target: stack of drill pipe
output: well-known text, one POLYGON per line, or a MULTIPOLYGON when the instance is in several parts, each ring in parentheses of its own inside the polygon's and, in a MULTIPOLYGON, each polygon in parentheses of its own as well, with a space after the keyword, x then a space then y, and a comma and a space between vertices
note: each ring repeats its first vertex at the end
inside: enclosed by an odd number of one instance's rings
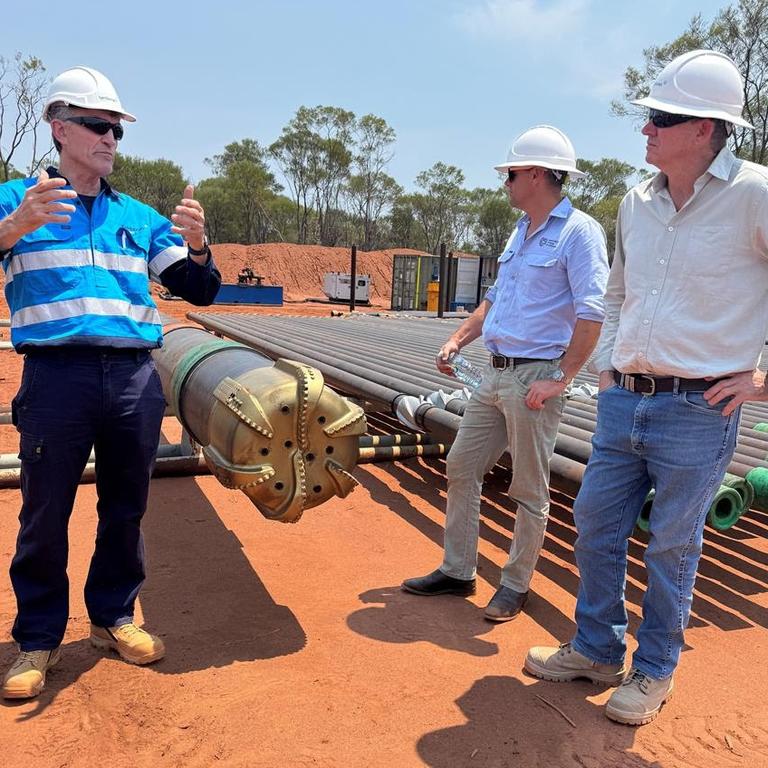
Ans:
MULTIPOLYGON (((189 317, 217 333, 248 345, 271 357, 285 357, 317 367, 333 387, 387 412, 392 411, 401 395, 426 396, 437 389, 451 391, 461 386, 456 380, 437 371, 434 362, 437 351, 458 326, 461 320, 396 316, 349 315, 339 318, 196 314, 189 317)), ((567 402, 556 445, 552 469, 555 485, 560 468, 568 478, 570 488, 579 481, 591 452, 591 438, 595 428, 597 401, 583 396, 576 396, 567 402)), ((768 503, 768 433, 754 427, 768 421, 768 404, 751 403, 744 406, 737 449, 728 471, 734 475, 748 478, 755 486, 759 507, 768 503)), ((445 412, 432 408, 426 418, 425 430, 435 432, 436 439, 450 441, 465 403, 457 399, 449 403, 445 412)), ((462 354, 479 368, 487 364, 488 354, 480 339, 462 348, 462 354)), ((597 377, 583 370, 574 383, 597 385, 597 377)))
MULTIPOLYGON (((325 333, 326 326, 317 323, 312 334, 311 323, 301 323, 312 318, 291 318, 260 316, 261 323, 252 323, 253 316, 190 313, 189 318, 222 335, 250 346, 271 357, 284 357, 317 367, 330 385, 345 393, 369 402, 388 413, 393 411, 402 394, 426 395, 438 387, 450 390, 456 389, 456 380, 428 367, 433 365, 436 351, 455 327, 455 323, 439 328, 434 340, 423 343, 419 353, 420 336, 410 337, 402 323, 389 339, 375 338, 369 323, 349 323, 350 335, 325 333), (425 374, 421 380, 435 383, 428 386, 399 379, 397 375, 406 356, 417 377, 420 370, 425 374), (351 349, 358 349, 357 363, 347 359, 351 349), (386 373, 368 367, 370 359, 377 361, 376 369, 383 368, 386 373), (377 344, 382 344, 382 354, 377 353, 377 344), (352 344, 359 338, 361 345, 352 344), (421 355, 421 369, 417 363, 421 355), (354 335, 361 330, 362 336, 354 335)), ((551 465, 553 485, 566 493, 575 494, 583 478, 584 464, 556 454, 551 465)), ((423 426, 437 441, 452 442, 460 422, 459 415, 433 406, 423 416, 423 426)), ((477 347, 471 353, 476 363, 481 366, 486 355, 477 347)))

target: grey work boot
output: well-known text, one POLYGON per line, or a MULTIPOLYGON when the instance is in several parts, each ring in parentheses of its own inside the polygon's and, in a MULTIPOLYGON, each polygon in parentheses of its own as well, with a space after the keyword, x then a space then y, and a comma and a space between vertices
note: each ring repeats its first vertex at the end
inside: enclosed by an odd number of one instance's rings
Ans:
POLYGON ((672 677, 659 680, 651 678, 633 667, 621 686, 610 696, 605 708, 605 713, 608 718, 617 722, 629 725, 641 725, 649 723, 656 718, 663 704, 671 697, 674 685, 672 677))
POLYGON ((624 678, 626 670, 623 664, 614 665, 597 663, 579 653, 573 649, 569 642, 558 647, 534 647, 530 649, 525 659, 524 668, 531 674, 542 679, 557 682, 569 682, 579 678, 586 678, 595 683, 611 686, 618 686, 624 678))
POLYGON ((2 696, 7 699, 24 699, 36 697, 44 689, 47 671, 57 664, 62 656, 59 647, 51 650, 21 651, 3 679, 2 696))

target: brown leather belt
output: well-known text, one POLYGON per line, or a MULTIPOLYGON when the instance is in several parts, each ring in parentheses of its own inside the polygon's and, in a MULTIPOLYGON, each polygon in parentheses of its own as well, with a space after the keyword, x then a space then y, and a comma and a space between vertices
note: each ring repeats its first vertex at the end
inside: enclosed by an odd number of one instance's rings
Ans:
POLYGON ((492 354, 490 358, 491 367, 498 369, 514 368, 520 365, 535 363, 552 362, 550 360, 520 357, 507 357, 500 355, 492 354))
POLYGON ((650 396, 659 393, 694 391, 703 392, 722 379, 690 379, 675 377, 659 377, 643 374, 623 374, 614 370, 614 379, 619 386, 629 391, 650 396))

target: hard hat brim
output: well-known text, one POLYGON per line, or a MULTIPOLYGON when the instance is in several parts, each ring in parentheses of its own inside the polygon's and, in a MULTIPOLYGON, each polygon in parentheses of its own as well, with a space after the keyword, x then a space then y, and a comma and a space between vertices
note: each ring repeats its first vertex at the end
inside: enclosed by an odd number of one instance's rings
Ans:
MULTIPOLYGON (((103 110, 88 106, 81 106, 73 103, 65 102, 69 106, 95 111, 107 111, 117 115, 122 119, 128 122, 136 122, 136 117, 129 113, 118 110, 103 110)), ((56 103, 62 103, 60 102, 51 102, 50 104, 46 104, 42 116, 44 121, 50 123, 49 111, 49 107, 56 103)))
POLYGON ((719 119, 729 123, 754 130, 754 126, 742 118, 729 114, 723 110, 713 109, 697 109, 693 107, 681 105, 647 96, 630 102, 634 105, 655 109, 673 114, 686 115, 703 118, 719 119))
POLYGON ((494 170, 503 173, 511 168, 530 167, 541 167, 553 170, 557 170, 567 174, 574 179, 585 178, 588 174, 574 168, 566 168, 561 165, 542 161, 536 162, 512 161, 514 162, 507 162, 494 166, 494 170))

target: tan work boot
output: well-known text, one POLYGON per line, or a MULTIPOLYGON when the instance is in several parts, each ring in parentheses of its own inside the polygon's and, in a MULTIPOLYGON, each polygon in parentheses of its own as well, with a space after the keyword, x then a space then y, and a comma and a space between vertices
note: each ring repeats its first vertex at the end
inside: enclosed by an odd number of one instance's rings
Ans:
POLYGON ((569 642, 558 647, 534 647, 529 650, 525 660, 524 667, 531 674, 542 679, 557 682, 567 682, 580 678, 586 678, 595 683, 613 686, 619 685, 624 678, 626 670, 623 664, 618 665, 602 664, 593 661, 574 650, 569 642))
POLYGON ((619 688, 613 692, 606 704, 605 713, 608 718, 617 722, 630 725, 642 725, 650 722, 655 719, 665 701, 671 697, 673 689, 673 677, 659 680, 649 677, 633 667, 629 674, 619 688))
POLYGON ((128 623, 116 627, 106 628, 98 627, 92 624, 90 639, 93 646, 100 649, 113 649, 126 661, 133 664, 142 665, 148 664, 163 658, 165 654, 165 648, 162 640, 132 623, 128 623))
POLYGON ((2 692, 3 697, 7 699, 23 699, 35 697, 44 689, 47 671, 57 664, 61 657, 60 648, 49 650, 21 651, 19 655, 4 677, 2 692))

